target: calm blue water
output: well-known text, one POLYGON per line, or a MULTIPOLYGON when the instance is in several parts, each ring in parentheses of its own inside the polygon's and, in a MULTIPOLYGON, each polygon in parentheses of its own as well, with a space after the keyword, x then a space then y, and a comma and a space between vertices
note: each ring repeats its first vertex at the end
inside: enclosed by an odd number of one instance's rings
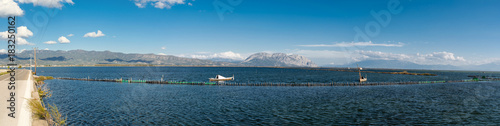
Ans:
MULTIPOLYGON (((68 116, 68 125, 341 125, 364 124, 500 124, 500 82, 458 83, 415 85, 348 87, 262 87, 240 86, 204 86, 137 84, 64 80, 47 80, 46 84, 52 91, 52 97, 45 100, 46 103, 54 103, 59 107, 61 114, 68 116)), ((130 77, 134 79, 154 79, 159 80, 163 74, 166 80, 185 81, 205 81, 210 77, 220 74, 227 76, 235 75, 237 82, 293 82, 297 83, 308 82, 354 82, 353 77, 357 78, 357 73, 287 69, 261 68, 210 68, 188 67, 65 67, 61 68, 39 68, 37 74, 56 77, 101 78, 111 78, 130 77)), ((395 81, 446 80, 467 79, 467 75, 477 75, 500 76, 498 72, 481 73, 477 72, 463 72, 425 71, 440 75, 432 77, 402 75, 368 74, 369 81, 395 81)))

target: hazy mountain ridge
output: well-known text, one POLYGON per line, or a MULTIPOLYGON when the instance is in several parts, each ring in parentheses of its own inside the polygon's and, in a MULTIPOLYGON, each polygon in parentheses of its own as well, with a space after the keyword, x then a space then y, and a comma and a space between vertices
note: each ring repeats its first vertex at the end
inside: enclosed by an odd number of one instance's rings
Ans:
POLYGON ((271 54, 267 53, 260 52, 262 53, 257 53, 252 55, 248 57, 245 61, 241 62, 241 64, 252 66, 282 66, 303 67, 317 67, 317 65, 315 64, 310 60, 303 56, 298 55, 294 54, 293 55, 289 55, 282 53, 275 53, 271 54))
MULTIPOLYGON (((84 65, 107 64, 143 64, 166 65, 203 65, 226 66, 237 66, 238 64, 223 62, 215 62, 210 60, 206 60, 186 58, 179 57, 168 55, 142 54, 127 54, 118 52, 102 51, 95 51, 75 50, 65 51, 57 50, 59 51, 45 50, 37 50, 37 63, 40 65, 84 65)), ((16 54, 17 64, 29 64, 29 56, 33 54, 33 50, 29 50, 16 54)), ((7 58, 7 54, 0 54, 0 59, 4 59, 7 58)), ((1 60, 0 62, 5 64, 8 60, 1 60)))
MULTIPOLYGON (((85 65, 108 64, 140 64, 163 65, 198 65, 221 66, 301 66, 299 67, 317 66, 310 60, 305 57, 298 55, 288 55, 281 53, 270 54, 264 53, 258 53, 251 56, 244 61, 233 61, 224 59, 204 60, 202 59, 186 58, 169 55, 141 54, 127 54, 118 52, 102 51, 96 51, 74 50, 65 51, 57 50, 59 51, 45 50, 37 50, 37 64, 42 65, 85 65)), ((30 55, 33 55, 33 50, 27 50, 16 54, 16 59, 18 64, 29 64, 30 55)), ((7 64, 8 60, 4 60, 9 56, 6 54, 0 54, 0 59, 0 63, 7 64)))

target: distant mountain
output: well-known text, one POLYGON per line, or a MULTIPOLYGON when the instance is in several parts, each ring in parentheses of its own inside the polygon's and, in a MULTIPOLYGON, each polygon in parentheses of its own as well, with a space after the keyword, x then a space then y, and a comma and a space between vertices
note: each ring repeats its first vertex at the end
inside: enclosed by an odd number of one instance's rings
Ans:
MULTIPOLYGON (((141 54, 127 54, 118 52, 102 51, 95 51, 75 50, 65 51, 57 50, 59 51, 45 50, 37 50, 37 65, 86 65, 109 64, 128 64, 141 65, 139 64, 148 65, 198 65, 221 66, 287 66, 310 67, 318 66, 304 56, 294 55, 289 55, 281 53, 270 54, 264 53, 257 53, 252 55, 243 61, 228 59, 220 59, 222 58, 206 60, 189 58, 185 58, 169 55, 141 54)), ((33 50, 27 50, 20 53, 16 53, 16 60, 17 64, 23 64, 21 65, 29 64, 30 55, 33 55, 33 50)), ((0 64, 8 64, 8 55, 4 53, 5 54, 0 54, 0 64)))
MULTIPOLYGON (((75 50, 65 51, 57 50, 59 51, 45 50, 37 50, 37 64, 42 65, 84 65, 107 64, 142 64, 165 65, 202 65, 225 66, 238 66, 239 64, 224 62, 218 62, 209 60, 205 60, 186 58, 179 57, 168 55, 142 54, 128 54, 116 52, 104 51, 95 51, 75 50)), ((28 50, 16 54, 17 64, 29 64, 29 57, 33 54, 33 50, 28 50)), ((5 58, 7 58, 7 54, 0 54, 0 63, 5 64, 9 61, 5 58)))
POLYGON ((261 52, 263 53, 257 53, 252 55, 248 57, 245 61, 241 62, 241 64, 249 66, 282 66, 301 67, 317 67, 317 65, 315 64, 310 60, 303 56, 297 55, 289 55, 282 53, 275 53, 271 54, 261 52))
POLYGON ((235 63, 239 63, 243 61, 244 60, 239 60, 224 58, 212 58, 210 59, 206 59, 209 60, 219 62, 224 62, 235 63))
POLYGON ((349 64, 345 65, 340 65, 334 66, 330 65, 325 67, 356 67, 357 63, 360 67, 369 68, 381 68, 400 69, 425 69, 444 70, 456 70, 461 69, 460 67, 449 65, 423 65, 417 64, 410 62, 394 60, 364 60, 366 61, 362 61, 349 64))

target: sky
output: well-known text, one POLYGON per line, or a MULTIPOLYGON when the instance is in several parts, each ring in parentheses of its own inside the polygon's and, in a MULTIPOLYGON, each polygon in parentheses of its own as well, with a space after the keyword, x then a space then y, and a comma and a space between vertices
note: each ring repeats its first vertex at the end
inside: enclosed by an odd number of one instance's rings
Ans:
MULTIPOLYGON (((500 63, 500 27, 500 1, 496 0, 352 0, 312 0, 308 1, 296 0, 146 0, 0 0, 0 20, 7 20, 6 16, 16 16, 19 37, 17 49, 21 50, 34 48, 52 50, 74 50, 78 49, 130 53, 169 55, 199 59, 224 58, 243 60, 250 55, 259 52, 297 54, 305 56, 318 65, 341 65, 366 60, 397 60, 429 65, 450 65, 461 66, 500 63)), ((6 21, 0 24, 0 39, 6 40, 7 25, 6 21)), ((7 48, 6 43, 0 50, 5 53, 7 48)))

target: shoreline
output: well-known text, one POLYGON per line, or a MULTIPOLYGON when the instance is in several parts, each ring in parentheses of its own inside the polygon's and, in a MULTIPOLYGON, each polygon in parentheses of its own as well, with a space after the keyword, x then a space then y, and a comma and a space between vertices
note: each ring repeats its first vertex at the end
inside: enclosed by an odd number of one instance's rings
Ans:
MULTIPOLYGON (((129 64, 131 65, 125 64, 120 64, 116 65, 117 64, 113 65, 40 65, 36 67, 211 67, 232 68, 272 68, 293 69, 310 69, 319 70, 323 69, 348 70, 348 67, 307 67, 279 66, 227 66, 205 65, 145 65, 129 64)), ((443 70, 437 69, 409 69, 389 68, 365 68, 363 69, 370 70, 384 70, 405 71, 429 71, 450 72, 483 72, 487 73, 496 72, 500 72, 500 71, 475 70, 451 70, 441 69, 443 70)), ((7 68, 6 66, 0 66, 0 69, 7 68)), ((24 66, 22 67, 24 68, 28 68, 30 67, 24 66)))

